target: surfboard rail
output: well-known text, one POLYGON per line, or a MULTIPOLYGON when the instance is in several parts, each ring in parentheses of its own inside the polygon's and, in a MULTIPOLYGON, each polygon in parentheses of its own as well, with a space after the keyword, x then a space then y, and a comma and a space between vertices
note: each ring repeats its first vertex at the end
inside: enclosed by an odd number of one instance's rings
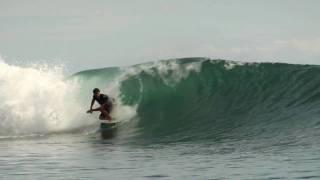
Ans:
POLYGON ((112 121, 106 120, 100 120, 100 123, 111 124, 116 123, 120 123, 120 121, 116 120, 110 120, 112 121))

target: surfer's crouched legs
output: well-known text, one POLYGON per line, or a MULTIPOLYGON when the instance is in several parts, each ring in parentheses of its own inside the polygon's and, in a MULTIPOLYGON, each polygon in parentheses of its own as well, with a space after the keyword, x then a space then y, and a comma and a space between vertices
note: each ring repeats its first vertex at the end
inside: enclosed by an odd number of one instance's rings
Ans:
POLYGON ((113 105, 110 104, 105 104, 101 106, 99 110, 100 110, 100 111, 103 115, 103 117, 106 117, 104 118, 111 121, 112 119, 110 115, 111 106, 113 105))

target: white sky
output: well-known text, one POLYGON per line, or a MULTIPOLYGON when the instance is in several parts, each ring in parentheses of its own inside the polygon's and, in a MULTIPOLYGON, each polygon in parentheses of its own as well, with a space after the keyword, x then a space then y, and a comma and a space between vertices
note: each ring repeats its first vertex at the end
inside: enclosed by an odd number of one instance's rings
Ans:
POLYGON ((162 59, 197 56, 195 57, 209 57, 245 61, 270 61, 298 63, 320 64, 320 0, 314 0, 160 0, 38 0, 0 0, 0 55, 9 63, 16 63, 20 64, 43 61, 52 61, 65 64, 71 72, 94 68, 113 66, 121 66, 162 59))

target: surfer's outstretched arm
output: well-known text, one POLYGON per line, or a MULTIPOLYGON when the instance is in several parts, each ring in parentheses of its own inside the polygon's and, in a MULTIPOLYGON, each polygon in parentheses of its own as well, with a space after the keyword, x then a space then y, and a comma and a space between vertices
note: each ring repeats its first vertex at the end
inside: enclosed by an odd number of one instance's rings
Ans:
POLYGON ((94 109, 91 108, 91 111, 101 111, 101 109, 103 108, 99 107, 94 109))
POLYGON ((89 110, 92 112, 93 111, 99 111, 104 114, 104 117, 108 120, 112 120, 111 116, 109 115, 108 110, 107 112, 104 108, 104 106, 99 107, 94 109, 89 110))
POLYGON ((89 108, 91 109, 86 112, 91 113, 94 111, 101 111, 101 107, 100 107, 93 109, 92 110, 92 106, 89 108))
POLYGON ((94 97, 91 102, 90 109, 86 112, 88 113, 92 113, 93 109, 92 108, 94 104, 95 100, 94 97))
POLYGON ((91 102, 90 109, 91 111, 94 104, 95 100, 94 98, 93 98, 91 102))

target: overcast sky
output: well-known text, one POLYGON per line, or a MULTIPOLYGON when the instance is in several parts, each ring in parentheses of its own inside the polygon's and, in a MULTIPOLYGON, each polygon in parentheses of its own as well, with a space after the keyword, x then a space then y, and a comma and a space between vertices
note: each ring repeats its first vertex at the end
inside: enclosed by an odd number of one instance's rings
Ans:
POLYGON ((71 72, 94 68, 113 66, 124 66, 143 62, 183 57, 209 57, 245 61, 275 61, 282 62, 320 64, 320 0, 314 0, 160 0, 41 0, 0 0, 0 54, 7 63, 24 63, 44 61, 52 61, 65 64, 71 72))

